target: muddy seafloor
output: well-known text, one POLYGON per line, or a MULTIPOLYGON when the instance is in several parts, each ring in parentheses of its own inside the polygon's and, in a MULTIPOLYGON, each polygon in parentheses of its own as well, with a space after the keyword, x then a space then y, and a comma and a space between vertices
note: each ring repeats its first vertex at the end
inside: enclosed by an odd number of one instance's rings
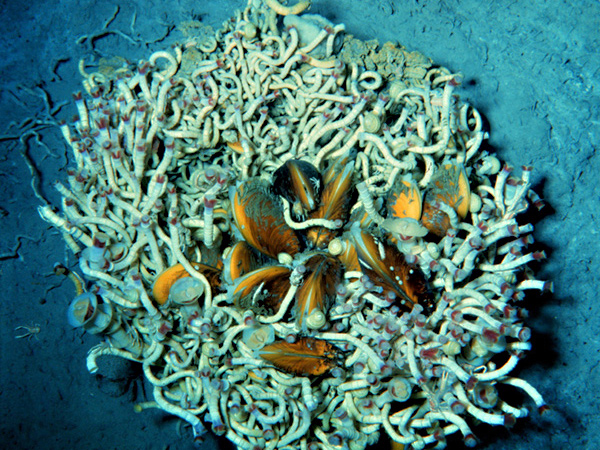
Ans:
MULTIPOLYGON (((515 372, 540 390, 553 409, 541 418, 535 411, 511 429, 476 427, 481 449, 594 449, 600 447, 598 410, 600 386, 599 350, 600 308, 597 298, 598 258, 600 156, 594 152, 600 141, 599 94, 600 7, 595 0, 581 1, 481 2, 477 0, 449 1, 344 1, 316 0, 311 11, 346 25, 346 31, 362 39, 393 40, 429 56, 437 63, 465 75, 461 95, 480 110, 491 124, 490 143, 502 159, 515 166, 533 165, 536 190, 548 204, 534 220, 537 245, 548 253, 540 277, 554 282, 554 295, 526 299, 534 349, 515 372)), ((51 272, 55 262, 74 263, 59 234, 40 220, 36 209, 40 202, 31 186, 31 176, 26 157, 39 173, 39 193, 56 205, 60 200, 51 183, 65 177, 67 150, 55 125, 42 130, 42 146, 32 138, 25 158, 13 128, 4 133, 10 123, 45 114, 40 87, 50 94, 53 105, 71 99, 71 92, 81 89, 77 65, 80 58, 119 55, 135 60, 149 57, 150 53, 183 38, 170 26, 195 17, 216 27, 246 2, 242 1, 126 1, 62 1, 2 2, 0 45, 0 278, 5 290, 0 300, 0 447, 16 449, 192 449, 188 431, 177 427, 177 421, 156 410, 133 413, 132 399, 143 399, 143 386, 133 375, 129 383, 91 376, 85 369, 85 353, 99 340, 69 327, 64 312, 73 295, 73 286, 51 272), (39 325, 41 331, 32 339, 15 339, 20 325, 39 325), (94 40, 95 56, 88 40, 78 45, 78 37, 97 34, 118 10, 106 29, 112 32, 94 40), (119 30, 133 39, 112 33, 119 30)), ((58 117, 68 119, 77 112, 71 103, 60 109, 58 117)), ((202 449, 230 448, 209 436, 202 449)), ((123 374, 118 365, 103 368, 104 374, 123 374)))

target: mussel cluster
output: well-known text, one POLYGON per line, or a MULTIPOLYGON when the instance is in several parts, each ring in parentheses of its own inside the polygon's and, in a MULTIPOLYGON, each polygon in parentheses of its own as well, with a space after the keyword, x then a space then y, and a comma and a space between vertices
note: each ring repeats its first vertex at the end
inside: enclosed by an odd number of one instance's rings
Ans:
POLYGON ((348 156, 331 163, 322 174, 310 162, 297 159, 289 160, 275 171, 270 182, 256 176, 240 183, 230 191, 231 211, 240 237, 226 253, 223 262, 223 284, 231 301, 241 310, 265 317, 279 314, 283 323, 294 322, 297 335, 276 342, 272 332, 255 346, 260 356, 286 371, 301 374, 319 374, 335 366, 335 347, 312 337, 319 330, 336 328, 327 318, 336 297, 343 301, 348 277, 360 278, 367 291, 401 311, 409 311, 418 303, 427 311, 432 310, 434 297, 428 286, 425 273, 398 249, 397 241, 415 239, 396 230, 416 229, 420 232, 441 234, 451 225, 448 215, 439 209, 439 204, 460 206, 455 213, 463 217, 469 209, 463 183, 467 184, 464 169, 451 165, 439 170, 443 179, 434 180, 433 187, 427 195, 434 200, 422 204, 421 194, 413 182, 398 181, 387 197, 387 215, 382 226, 377 226, 359 200, 355 186, 354 162, 348 156), (303 357, 310 349, 322 364, 308 367, 303 357), (296 351, 301 356, 293 359, 281 357, 296 351), (281 314, 282 304, 286 308, 291 301, 293 305, 281 314))

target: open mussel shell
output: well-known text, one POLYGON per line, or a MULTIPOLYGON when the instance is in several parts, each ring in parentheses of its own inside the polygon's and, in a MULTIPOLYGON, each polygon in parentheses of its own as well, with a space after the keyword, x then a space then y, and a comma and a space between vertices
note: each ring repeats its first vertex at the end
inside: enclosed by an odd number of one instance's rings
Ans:
POLYGON ((262 253, 277 260, 279 254, 284 253, 293 256, 300 251, 300 241, 295 232, 286 224, 280 203, 269 190, 265 183, 258 180, 251 180, 240 184, 237 189, 232 190, 231 196, 232 212, 236 225, 246 242, 262 253))
POLYGON ((299 160, 289 160, 274 172, 272 180, 272 192, 285 198, 293 205, 292 210, 298 215, 303 215, 316 209, 319 204, 322 187, 322 178, 320 173, 313 165, 305 161, 299 160))
POLYGON ((381 289, 381 296, 398 304, 405 310, 411 310, 415 304, 421 304, 425 307, 430 306, 430 294, 425 276, 418 266, 406 262, 405 256, 394 246, 378 240, 369 233, 355 228, 352 234, 362 272, 366 275, 373 284, 381 289))

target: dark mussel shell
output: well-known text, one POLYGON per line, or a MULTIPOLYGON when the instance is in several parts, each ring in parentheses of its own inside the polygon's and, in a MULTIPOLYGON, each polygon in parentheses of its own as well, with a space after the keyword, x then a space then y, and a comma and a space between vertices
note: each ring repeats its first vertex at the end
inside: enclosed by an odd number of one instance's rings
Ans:
POLYGON ((305 161, 299 160, 289 160, 276 170, 273 175, 272 184, 272 191, 276 194, 281 196, 287 200, 292 204, 292 211, 300 216, 304 216, 318 207, 322 188, 322 177, 318 170, 311 164, 305 161))

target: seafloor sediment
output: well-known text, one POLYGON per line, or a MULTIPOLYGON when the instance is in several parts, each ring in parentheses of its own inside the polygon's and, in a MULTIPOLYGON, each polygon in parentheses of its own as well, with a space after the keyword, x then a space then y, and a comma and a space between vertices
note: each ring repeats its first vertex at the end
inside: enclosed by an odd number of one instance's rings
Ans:
MULTIPOLYGON (((451 405, 451 397, 443 398, 446 393, 455 396, 471 416, 479 416, 480 420, 506 424, 507 417, 525 414, 521 409, 506 409, 507 405, 496 400, 494 386, 496 382, 510 384, 506 375, 520 357, 521 346, 529 340, 528 330, 521 325, 521 317, 498 303, 519 300, 519 291, 533 281, 519 274, 513 280, 512 274, 530 259, 539 257, 541 252, 520 256, 519 250, 511 251, 512 234, 531 232, 529 225, 503 222, 510 219, 523 208, 520 203, 529 190, 528 167, 522 180, 509 178, 508 169, 495 176, 493 156, 478 147, 485 135, 476 111, 456 99, 453 94, 457 80, 454 74, 438 69, 429 70, 429 62, 423 57, 422 73, 413 71, 410 79, 425 80, 432 90, 424 96, 421 84, 406 83, 402 73, 394 79, 388 72, 382 81, 375 75, 380 69, 364 73, 354 58, 354 47, 362 45, 358 43, 342 47, 339 59, 344 59, 344 50, 353 49, 342 66, 318 67, 329 60, 307 55, 297 62, 318 69, 312 73, 298 71, 299 80, 318 86, 316 90, 303 91, 285 86, 289 91, 284 100, 266 89, 265 95, 257 95, 260 90, 243 84, 238 91, 244 100, 253 95, 254 102, 229 101, 236 94, 219 75, 237 64, 216 59, 194 75, 193 66, 188 74, 183 73, 191 54, 198 43, 177 48, 171 53, 153 53, 146 68, 142 62, 135 74, 124 70, 124 85, 119 86, 111 65, 104 65, 104 73, 88 66, 85 87, 92 98, 86 97, 83 109, 78 98, 79 119, 74 131, 63 130, 64 134, 72 133, 68 140, 75 151, 75 168, 69 172, 70 186, 61 188, 64 199, 64 213, 70 224, 60 223, 64 218, 44 208, 44 215, 70 236, 71 247, 80 257, 80 268, 92 282, 86 289, 92 290, 112 306, 131 339, 118 345, 130 352, 121 355, 134 359, 146 359, 148 368, 164 356, 156 366, 163 367, 161 376, 176 375, 168 380, 185 379, 185 386, 169 387, 167 382, 145 369, 146 376, 154 385, 154 400, 164 409, 176 413, 196 426, 197 422, 182 411, 201 414, 208 408, 208 417, 218 433, 224 425, 231 440, 239 438, 240 430, 252 428, 230 425, 235 421, 248 420, 244 414, 219 422, 236 402, 225 400, 220 412, 211 405, 211 388, 231 389, 223 382, 229 382, 243 390, 243 384, 234 376, 236 363, 255 367, 254 377, 245 381, 250 399, 258 386, 264 385, 266 376, 281 381, 281 374, 296 373, 298 379, 310 379, 307 369, 294 369, 297 363, 285 365, 266 355, 282 349, 278 341, 272 343, 261 341, 257 344, 247 331, 254 328, 256 322, 275 328, 274 337, 296 341, 298 347, 307 343, 312 350, 324 339, 332 340, 335 346, 316 356, 324 369, 318 369, 312 376, 327 376, 318 389, 304 386, 300 393, 290 392, 291 399, 287 406, 293 411, 294 398, 300 398, 306 409, 296 428, 313 412, 321 423, 310 430, 309 439, 331 440, 348 438, 329 430, 344 427, 343 418, 337 414, 333 423, 325 426, 322 412, 315 404, 319 398, 329 399, 335 413, 345 412, 356 399, 366 399, 362 391, 368 388, 374 404, 379 398, 379 417, 389 413, 393 401, 402 404, 408 400, 403 396, 386 400, 380 392, 391 386, 392 380, 404 380, 409 389, 425 400, 420 408, 400 410, 395 417, 378 422, 357 409, 352 416, 353 424, 360 435, 374 437, 382 424, 389 433, 407 441, 422 427, 434 426, 427 434, 422 435, 425 441, 439 439, 443 433, 434 428, 439 419, 435 414, 441 408, 451 405), (251 296, 240 292, 253 271, 239 277, 240 281, 226 277, 223 282, 229 293, 219 297, 205 274, 196 276, 204 285, 204 307, 190 312, 172 303, 156 309, 157 293, 148 293, 160 269, 178 263, 193 275, 195 268, 185 266, 194 261, 190 256, 210 255, 212 249, 225 249, 230 245, 245 242, 273 260, 258 258, 261 263, 273 267, 289 267, 288 275, 293 280, 285 294, 286 307, 296 308, 295 314, 286 315, 284 307, 271 298, 261 296, 262 282, 251 286, 251 296), (260 176, 271 182, 272 176, 265 176, 284 166, 289 171, 282 176, 290 178, 296 172, 306 175, 306 171, 293 161, 302 159, 314 163, 317 174, 311 173, 309 179, 322 176, 323 180, 312 194, 294 192, 293 185, 288 199, 292 204, 292 212, 277 205, 280 200, 272 195, 272 189, 250 186, 260 176), (393 285, 401 275, 388 267, 377 267, 378 257, 386 261, 398 250, 413 256, 408 262, 416 264, 410 271, 420 270, 430 285, 422 296, 393 285), (341 216, 330 216, 331 212, 311 204, 311 194, 318 205, 328 188, 344 180, 333 177, 336 172, 351 178, 347 192, 348 202, 341 216), (396 326, 403 330, 402 337, 390 339, 391 351, 372 355, 365 361, 359 370, 360 352, 351 353, 352 347, 361 348, 356 336, 368 343, 380 345, 382 334, 371 336, 373 327, 378 334, 382 324, 396 326), (338 278, 346 292, 324 292, 322 302, 303 311, 297 306, 306 295, 289 293, 295 288, 299 291, 308 286, 318 285, 315 279, 322 281, 324 274, 338 278), (276 243, 256 237, 265 230, 258 217, 274 217, 275 230, 298 227, 298 248, 287 248, 283 253, 276 243), (341 262, 334 244, 325 251, 325 244, 339 243, 343 251, 349 244, 364 250, 360 257, 362 276, 371 269, 370 278, 379 282, 379 286, 372 286, 357 274, 353 284, 349 261, 341 262), (469 292, 470 297, 462 297, 460 289, 478 288, 490 280, 474 276, 482 272, 501 273, 504 282, 512 283, 515 290, 498 283, 497 289, 482 288, 484 296, 475 304, 468 303, 478 298, 475 293, 469 292), (233 307, 223 306, 222 311, 230 311, 226 322, 215 321, 216 329, 203 330, 202 314, 214 317, 215 309, 209 307, 212 301, 229 303, 236 297, 233 307), (470 350, 468 354, 461 350, 455 354, 440 337, 440 330, 449 330, 454 339, 461 334, 452 327, 459 325, 471 339, 461 344, 470 350), (500 372, 495 372, 495 362, 490 361, 491 352, 504 350, 508 346, 514 353, 500 372), (396 200, 407 199, 421 204, 421 212, 394 211, 390 197, 396 200), (298 116, 298 122, 284 125, 292 130, 290 142, 286 142, 281 132, 282 116, 298 116), (432 235, 443 235, 453 229, 465 231, 465 235, 452 236, 456 244, 438 241, 432 235), (204 362, 194 360, 198 347, 195 343, 217 344, 212 353, 207 346, 204 362), (268 135, 270 141, 261 141, 261 126, 275 124, 279 135, 268 135), (275 202, 271 209, 256 211, 248 206, 264 193, 261 203, 275 202), (212 129, 207 131, 206 120, 203 129, 197 128, 196 135, 192 126, 215 112, 212 129), (203 153, 204 148, 212 148, 211 161, 223 163, 214 167, 194 155, 203 153), (180 203, 173 189, 169 190, 166 180, 175 180, 174 185, 182 189, 191 186, 191 191, 185 191, 180 203), (310 94, 314 110, 303 114, 297 108, 310 94), (226 223, 218 224, 220 209, 228 216, 238 205, 239 209, 233 221, 221 218, 226 223), (352 211, 355 219, 367 216, 361 231, 350 225, 352 211), (397 311, 388 317, 384 302, 398 300, 397 311), (220 182, 210 186, 202 181, 212 169, 220 182), (391 90, 396 79, 405 82, 407 92, 391 90), (402 245, 386 247, 388 239, 408 238, 402 245), (189 95, 189 103, 182 105, 173 102, 181 94, 189 95), (346 109, 327 110, 327 102, 344 104, 346 109), (125 295, 135 289, 149 294, 148 298, 125 295), (164 355, 162 346, 167 337, 171 340, 171 352, 164 355), (241 337, 247 338, 259 347, 250 352, 241 337), (493 383, 480 390, 474 389, 476 383, 485 384, 487 375, 493 383), (210 370, 211 366, 224 368, 217 380, 210 370), (399 426, 405 418, 411 424, 406 435, 399 426), (330 75, 330 82, 314 79, 315 73, 330 75), (81 151, 84 139, 91 139, 91 151, 81 151), (219 96, 225 91, 224 101, 220 102, 211 83, 212 74, 219 96), (229 177, 247 182, 236 190, 229 177), (110 223, 100 220, 100 210, 109 212, 110 223), (480 372, 472 361, 480 357, 485 373, 480 372), (195 80, 206 71, 210 73, 197 88, 195 80), (199 373, 183 373, 192 361, 199 373), (502 341, 497 348, 500 330, 508 336, 508 343, 502 341), (143 152, 137 148, 140 138, 144 138, 147 145, 143 152), (403 108, 416 105, 413 112, 408 111, 402 122, 403 108), (264 369, 265 359, 274 364, 277 369, 264 369), (128 127, 132 117, 127 114, 135 112, 136 126, 128 127), (220 192, 224 184, 232 185, 231 193, 220 192), (96 202, 88 203, 89 197, 102 199, 99 210, 96 202), (182 165, 197 167, 196 173, 183 170, 182 165), (456 313, 457 304, 467 309, 465 315, 456 313), (186 332, 201 336, 186 342, 186 332), (238 315, 248 310, 254 311, 253 318, 238 315), (231 321, 238 323, 236 331, 228 331, 231 321), (226 138, 217 138, 219 123, 226 138), (187 75, 193 81, 191 90, 184 80, 187 75), (114 106, 120 101, 115 92, 123 94, 122 106, 114 106), (170 207, 164 209, 157 207, 157 199, 170 207), (421 303, 423 309, 411 309, 412 303, 421 303), (351 393, 337 400, 340 390, 351 393), (153 148, 154 137, 164 145, 153 148), (407 219, 420 221, 421 230, 407 219), (482 408, 491 414, 487 416, 475 411, 482 408), (217 216, 206 215, 215 206, 217 216), (502 316, 494 317, 494 308, 502 312, 502 316), (388 206, 378 202, 377 197, 383 197, 388 206), (494 418, 494 407, 503 413, 494 418), (383 95, 368 97, 379 89, 383 95), (310 233, 316 229, 316 237, 311 242, 310 233), (267 118, 262 117, 261 107, 267 110, 267 118), (194 104, 194 88, 200 104, 194 104), (213 219, 218 226, 205 227, 213 219), (362 378, 369 386, 357 386, 362 378), (198 185, 189 184, 193 174, 198 185), (497 232, 506 225, 506 235, 497 232), (506 238, 504 247, 495 243, 506 238), (373 124, 374 119, 381 119, 383 124, 373 124), (307 267, 314 276, 303 274, 307 267), (421 314, 428 324, 421 326, 421 314), (419 359, 411 362, 411 355, 418 355, 419 359), (278 315, 274 326, 269 319, 278 315), (467 388, 464 394, 460 390, 461 383, 467 388), (171 409, 173 403, 180 405, 178 410, 171 409), (133 311, 139 311, 141 315, 133 318, 133 311), (414 333, 424 327, 425 334, 414 333), (168 402, 164 398, 163 391, 168 392, 168 402), (165 65, 156 62, 162 59, 167 60, 165 65), (309 224, 305 219, 321 221, 309 224), (492 301, 488 304, 481 303, 486 298, 492 301), (178 203, 184 213, 176 211, 178 203), (422 239, 421 231, 430 235, 422 239), (190 402, 189 397, 196 398, 197 403, 190 402), (441 271, 433 262, 443 265, 441 271), (126 113, 128 103, 134 105, 126 113), (233 231, 236 225, 242 234, 233 231), (237 135, 230 134, 228 130, 235 130, 237 135), (328 148, 324 141, 333 142, 328 148), (341 403, 345 408, 334 409, 341 403), (101 155, 100 162, 93 157, 101 155), (382 365, 374 363, 381 358, 382 365), (346 390, 340 386, 353 386, 346 390), (466 181, 468 192, 463 190, 466 181), (323 92, 318 88, 328 86, 323 92), (477 207, 477 197, 482 203, 477 207), (490 329, 495 324, 499 330, 490 329), (144 89, 144 77, 148 86, 144 89), (112 135, 119 136, 113 142, 112 135), (250 358, 243 361, 234 358, 250 358), (382 380, 386 386, 378 386, 382 380), (405 124, 407 119, 414 125, 405 124), (403 307, 407 314, 401 315, 403 307), (189 317, 198 312, 198 317, 189 317)), ((230 40, 217 41, 218 52, 262 54, 262 48, 249 49, 242 46, 249 32, 238 15, 238 22, 230 25, 230 40)), ((251 408, 250 420, 255 428, 264 432, 271 428, 275 437, 267 438, 272 444, 281 438, 293 439, 295 431, 268 427, 272 418, 251 408)), ((287 30, 281 46, 261 59, 278 76, 285 69, 284 46, 293 47, 293 31, 287 30)), ((37 188, 36 167, 26 152, 25 161, 30 163, 34 191, 42 201, 45 193, 37 188)), ((25 144, 33 142, 44 123, 39 120, 21 140, 25 144)), ((467 439, 470 432, 458 418, 445 431, 449 434, 460 430, 467 439)), ((272 401, 279 405, 276 413, 291 419, 280 401, 271 396, 269 401, 261 397, 261 406, 271 411, 266 403, 272 401)), ((336 34, 341 32, 332 28, 331 43, 323 48, 325 59, 333 55, 336 34)), ((43 326, 32 322, 32 342, 39 338, 43 326)), ((94 357, 104 352, 119 353, 104 347, 95 349, 89 368, 94 369, 94 357)), ((266 19, 260 28, 261 33, 276 32, 266 19)), ((30 238, 20 236, 14 251, 17 257, 22 242, 28 242, 30 238)), ((217 266, 220 252, 215 250, 210 262, 217 266)), ((31 95, 41 94, 43 90, 28 89, 21 91, 31 95)), ((450 414, 463 412, 449 409, 444 419, 453 418, 450 414)), ((542 400, 532 390, 535 402, 543 406, 542 400)), ((361 63, 366 66, 370 63, 363 52, 361 63)), ((300 437, 308 430, 297 428, 295 433, 300 437)), ((48 104, 46 113, 59 111, 48 104)), ((526 245, 529 238, 519 237, 519 241, 526 245)), ((89 318, 84 315, 79 318, 83 324, 89 318)), ((12 259, 12 252, 7 252, 6 259, 12 259)), ((546 284, 540 282, 538 288, 543 289, 546 284)), ((113 349, 117 335, 113 333, 113 349)), ((252 407, 253 399, 244 409, 252 407)), ((245 63, 238 61, 242 70, 245 63)))

